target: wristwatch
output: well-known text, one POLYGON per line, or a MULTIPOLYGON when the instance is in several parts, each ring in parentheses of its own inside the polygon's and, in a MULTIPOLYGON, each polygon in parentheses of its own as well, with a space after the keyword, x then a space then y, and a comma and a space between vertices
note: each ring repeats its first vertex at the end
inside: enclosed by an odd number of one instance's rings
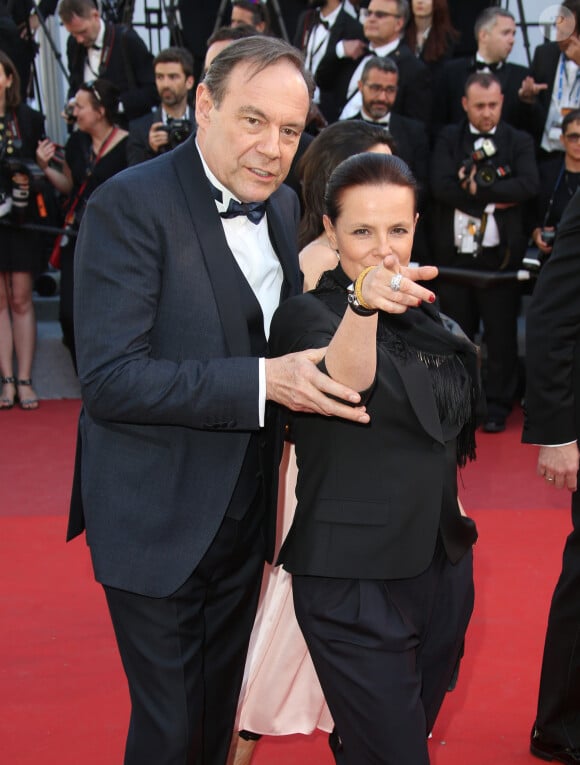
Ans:
POLYGON ((371 309, 363 307, 356 296, 354 282, 347 287, 347 299, 350 309, 359 316, 370 316, 377 313, 379 309, 371 309))

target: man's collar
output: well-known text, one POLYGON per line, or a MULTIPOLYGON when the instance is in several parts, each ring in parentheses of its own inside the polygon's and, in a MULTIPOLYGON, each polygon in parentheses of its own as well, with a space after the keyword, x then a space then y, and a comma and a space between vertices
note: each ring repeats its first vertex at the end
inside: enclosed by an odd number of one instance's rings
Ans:
MULTIPOLYGON (((469 132, 476 135, 481 135, 481 131, 474 126, 473 127, 472 123, 468 122, 469 132)), ((486 135, 494 135, 497 129, 497 125, 487 132, 486 135)))
POLYGON ((99 20, 100 27, 99 25, 99 31, 96 39, 93 44, 95 46, 99 49, 103 49, 106 26, 101 17, 99 20))
POLYGON ((172 117, 174 116, 169 115, 163 106, 161 106, 161 114, 163 123, 167 125, 168 119, 188 119, 192 122, 192 116, 190 106, 186 103, 185 107, 181 115, 177 117, 172 117))
POLYGON ((482 64, 489 68, 491 72, 501 69, 505 62, 506 61, 491 62, 487 62, 480 53, 481 52, 477 51, 475 58, 476 63, 482 64))
POLYGON ((382 57, 387 56, 396 50, 399 45, 401 41, 400 37, 395 40, 380 46, 375 47, 374 44, 370 43, 370 46, 373 54, 382 57))
POLYGON ((200 157, 205 174, 212 185, 222 193, 222 201, 216 200, 216 205, 219 213, 225 212, 228 209, 230 200, 233 200, 239 202, 225 186, 217 179, 208 166, 199 145, 197 135, 195 141, 195 145, 200 157))
POLYGON ((326 15, 320 14, 320 18, 329 26, 326 28, 330 28, 334 25, 342 7, 340 3, 335 9, 326 15))

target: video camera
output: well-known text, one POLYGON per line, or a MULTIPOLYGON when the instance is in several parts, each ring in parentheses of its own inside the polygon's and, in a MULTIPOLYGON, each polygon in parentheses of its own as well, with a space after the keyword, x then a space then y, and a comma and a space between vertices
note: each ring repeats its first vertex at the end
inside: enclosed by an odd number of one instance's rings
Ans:
POLYGON ((172 150, 187 139, 191 134, 193 127, 192 123, 189 119, 183 118, 185 119, 172 119, 167 122, 169 123, 158 126, 157 130, 166 132, 168 135, 168 142, 162 149, 166 151, 172 150))
POLYGON ((492 186, 499 179, 511 176, 511 168, 507 165, 497 167, 490 159, 498 152, 494 141, 490 138, 485 138, 480 148, 476 150, 466 159, 462 162, 461 166, 464 170, 466 178, 470 175, 475 165, 476 169, 474 180, 478 186, 484 188, 492 186))

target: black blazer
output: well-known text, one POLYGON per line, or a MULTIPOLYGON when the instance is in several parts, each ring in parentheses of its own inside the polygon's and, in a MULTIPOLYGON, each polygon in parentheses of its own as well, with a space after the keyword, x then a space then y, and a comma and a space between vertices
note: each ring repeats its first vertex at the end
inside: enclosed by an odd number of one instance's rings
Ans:
MULTIPOLYGON (((320 90, 320 106, 322 112, 329 123, 336 122, 345 103, 345 96, 351 76, 356 66, 355 62, 349 58, 339 58, 336 54, 336 44, 342 40, 355 39, 365 41, 362 24, 341 8, 334 24, 331 29, 325 55, 313 75, 320 90)), ((308 11, 299 20, 296 42, 301 41, 301 50, 306 43, 308 19, 312 17, 312 11, 308 11)))
MULTIPOLYGON (((153 69, 153 57, 138 34, 133 30, 123 26, 107 23, 99 76, 109 80, 120 89, 125 119, 131 120, 149 112, 159 101, 153 69)), ((73 97, 84 80, 84 70, 87 53, 86 47, 76 42, 73 36, 69 36, 67 43, 67 53, 70 76, 69 97, 73 97)))
MULTIPOLYGON (((433 129, 435 136, 445 124, 458 123, 464 119, 465 113, 461 104, 467 78, 476 71, 475 56, 448 61, 444 65, 437 80, 436 93, 433 103, 433 129)), ((541 110, 538 104, 528 105, 519 99, 518 92, 524 78, 530 74, 530 70, 523 66, 507 62, 494 73, 500 83, 504 99, 501 116, 503 121, 536 137, 539 123, 541 122, 541 110)))
MULTIPOLYGON (((473 151, 473 136, 469 133, 468 121, 464 119, 460 124, 447 126, 442 129, 432 154, 431 171, 431 194, 435 201, 430 210, 430 240, 437 265, 450 265, 457 255, 454 243, 454 212, 457 208, 480 219, 488 203, 515 203, 515 206, 496 210, 494 215, 500 234, 500 250, 498 256, 498 268, 517 268, 524 254, 527 242, 527 235, 523 203, 535 196, 540 188, 533 141, 529 135, 501 121, 493 138, 498 151, 492 160, 496 167, 510 167, 510 175, 499 179, 489 188, 479 188, 476 195, 472 196, 460 186, 457 175, 460 165, 473 151)), ((466 256, 461 256, 467 265, 466 256)))
POLYGON ((536 140, 540 142, 543 134, 552 96, 555 77, 558 68, 561 52, 556 42, 547 42, 537 46, 535 50, 531 68, 531 74, 536 82, 547 84, 547 89, 540 91, 537 97, 538 115, 534 123, 536 140))
POLYGON ((162 113, 160 109, 155 110, 131 121, 128 128, 129 134, 127 142, 127 156, 128 166, 135 165, 159 155, 151 150, 148 139, 150 129, 153 123, 162 121, 162 113))
POLYGON ((547 444, 567 443, 580 438, 580 301, 578 297, 580 286, 580 269, 578 265, 578 243, 580 239, 580 192, 576 192, 562 218, 552 253, 540 272, 526 316, 526 373, 525 416, 523 438, 524 443, 547 444))
MULTIPOLYGON (((395 153, 407 163, 422 187, 427 188, 429 175, 429 143, 425 125, 420 121, 391 112, 388 129, 395 142, 395 153)), ((351 119, 364 119, 360 112, 351 119)), ((381 123, 371 123, 380 125, 381 123)))
MULTIPOLYGON (((238 478, 252 432, 258 432, 258 359, 250 357, 250 340, 234 261, 192 136, 174 150, 113 177, 92 195, 80 229, 75 256, 75 316, 78 365, 83 399, 68 538, 86 530, 98 582, 158 598, 174 592, 194 570, 220 526, 238 478)), ((283 186, 267 202, 267 218, 272 241, 284 271, 283 297, 300 291, 296 238, 299 209, 295 193, 283 186)), ((282 441, 274 411, 261 435, 270 538, 273 543, 277 463, 282 441)))
MULTIPOLYGON (((456 430, 441 424, 428 369, 416 357, 403 360, 388 349, 388 342, 379 342, 377 379, 365 402, 372 419, 368 426, 315 415, 297 415, 291 420, 299 471, 296 491, 298 502, 294 521, 278 559, 291 573, 332 577, 384 579, 413 577, 425 570, 431 562, 439 530, 450 561, 456 562, 476 540, 474 522, 460 515, 457 500, 456 430)), ((274 316, 271 335, 272 349, 275 354, 328 345, 342 318, 347 301, 338 313, 310 292, 282 304, 274 316)))

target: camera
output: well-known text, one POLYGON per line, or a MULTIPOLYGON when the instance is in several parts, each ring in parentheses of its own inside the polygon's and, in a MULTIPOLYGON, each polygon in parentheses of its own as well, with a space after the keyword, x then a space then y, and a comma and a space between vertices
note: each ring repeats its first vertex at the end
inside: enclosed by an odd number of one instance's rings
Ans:
POLYGON ((475 166, 477 167, 474 178, 477 186, 484 188, 492 186, 498 179, 507 177, 511 174, 511 170, 508 165, 497 167, 490 159, 498 152, 494 142, 491 138, 484 139, 480 148, 475 150, 467 159, 462 162, 461 166, 464 170, 466 177, 469 176, 475 166))
POLYGON ((166 132, 168 135, 168 142, 165 147, 161 147, 167 151, 173 149, 177 146, 182 143, 190 136, 193 127, 191 121, 187 119, 170 119, 167 124, 160 125, 156 130, 166 132))

